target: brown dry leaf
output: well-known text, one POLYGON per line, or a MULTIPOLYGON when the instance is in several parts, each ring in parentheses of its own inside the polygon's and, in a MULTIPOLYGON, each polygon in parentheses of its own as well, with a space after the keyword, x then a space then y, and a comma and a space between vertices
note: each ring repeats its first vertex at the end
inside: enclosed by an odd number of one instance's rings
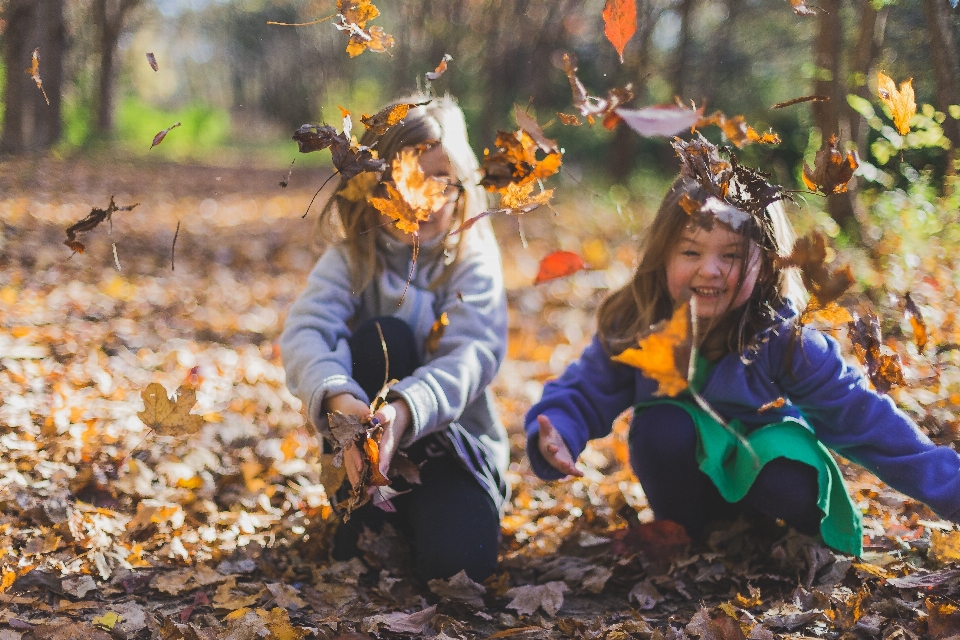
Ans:
POLYGON ((778 408, 782 408, 785 404, 786 400, 782 397, 779 397, 774 400, 767 403, 758 408, 757 413, 762 413, 772 409, 778 408))
POLYGON ((539 608, 552 617, 563 605, 564 595, 569 589, 563 581, 553 581, 545 584, 535 585, 524 585, 510 589, 505 595, 513 600, 505 606, 516 611, 521 615, 533 615, 539 608))
POLYGON ((156 59, 155 54, 151 52, 146 53, 146 57, 151 68, 156 72, 159 70, 158 63, 156 59))
POLYGON ((622 65, 624 60, 623 53, 626 45, 636 31, 637 23, 636 0, 607 0, 602 13, 604 24, 604 34, 617 51, 622 65))
POLYGON ((418 465, 410 460, 403 451, 398 451, 392 460, 390 468, 388 472, 388 477, 393 478, 400 477, 412 484, 421 484, 420 470, 422 465, 418 465))
POLYGON ((95 228, 105 220, 112 220, 112 214, 119 211, 129 211, 138 206, 140 203, 124 206, 117 206, 114 201, 114 197, 112 195, 107 209, 93 208, 89 214, 79 221, 66 229, 67 240, 63 243, 73 250, 79 253, 83 253, 85 249, 85 245, 77 240, 77 234, 87 232, 95 228))
POLYGON ((899 91, 894 81, 882 72, 878 72, 878 94, 881 100, 891 111, 897 131, 903 136, 910 132, 910 121, 916 113, 917 109, 912 84, 912 78, 900 83, 899 91))
POLYGON ((679 204, 690 217, 692 223, 712 232, 714 221, 718 221, 726 225, 736 232, 740 230, 742 226, 752 220, 750 214, 714 196, 710 196, 702 203, 695 200, 687 194, 682 194, 679 204))
POLYGON ((370 470, 370 477, 368 483, 371 486, 387 486, 391 483, 387 478, 383 476, 379 468, 379 444, 377 440, 372 437, 367 437, 364 441, 363 448, 370 470))
POLYGON ((265 626, 270 632, 270 640, 301 640, 312 633, 308 628, 293 626, 290 620, 288 612, 282 607, 278 606, 268 612, 262 609, 256 609, 256 613, 263 621, 265 626))
POLYGON ((739 148, 755 142, 762 144, 780 144, 781 140, 776 133, 770 132, 760 134, 753 128, 747 124, 744 117, 740 115, 732 117, 728 117, 720 111, 698 121, 696 127, 701 128, 711 125, 717 125, 726 139, 739 148))
POLYGON ((50 106, 50 101, 42 85, 42 81, 39 72, 39 65, 40 61, 39 56, 39 48, 36 48, 32 54, 31 66, 24 71, 34 80, 34 81, 42 93, 47 105, 50 106))
POLYGON ((928 339, 928 332, 927 327, 920 310, 912 299, 911 295, 908 291, 905 296, 905 308, 904 312, 909 321, 914 332, 914 338, 918 351, 922 353, 927 345, 928 339))
POLYGON ((537 144, 540 149, 547 153, 559 152, 559 147, 556 141, 546 137, 537 121, 515 104, 515 117, 519 128, 529 134, 537 144))
POLYGON ((544 158, 537 159, 536 154, 541 147, 527 131, 521 129, 515 132, 498 131, 496 142, 497 152, 491 153, 485 148, 482 171, 484 176, 480 184, 490 191, 503 191, 511 184, 523 185, 539 179, 544 179, 556 173, 563 162, 560 151, 547 152, 544 158))
POLYGON ((438 319, 434 322, 424 343, 424 347, 427 354, 431 355, 438 349, 446 328, 449 324, 449 315, 444 311, 438 319))
POLYGON ((845 155, 836 148, 838 139, 834 133, 829 139, 821 150, 817 152, 813 170, 805 162, 802 176, 804 183, 808 189, 828 195, 845 192, 850 181, 859 165, 859 158, 856 151, 850 151, 845 155))
POLYGON ((447 201, 444 191, 447 185, 442 181, 426 176, 419 163, 419 155, 415 150, 405 149, 392 161, 392 174, 393 184, 389 183, 384 184, 388 194, 388 198, 371 197, 367 200, 382 213, 396 221, 397 228, 405 233, 416 234, 419 229, 419 222, 428 220, 431 214, 445 205, 447 201))
POLYGON ((105 631, 94 626, 87 622, 62 622, 63 618, 59 618, 60 622, 55 622, 38 625, 32 628, 33 637, 37 640, 112 640, 112 636, 105 631))
POLYGON ((459 601, 479 609, 485 606, 483 598, 486 593, 486 587, 471 580, 466 574, 465 570, 462 570, 448 580, 435 579, 429 581, 428 586, 431 591, 444 599, 459 601))
POLYGON ((328 413, 329 428, 340 450, 348 448, 366 435, 366 429, 361 418, 352 414, 344 414, 339 411, 328 413))
POLYGON ((890 355, 882 353, 881 349, 882 341, 878 317, 869 313, 866 323, 854 313, 854 320, 848 324, 850 338, 859 361, 864 365, 869 378, 879 393, 888 393, 893 386, 906 386, 898 354, 890 355))
POLYGON ((372 116, 362 115, 360 119, 368 130, 373 130, 376 135, 382 135, 391 127, 402 122, 410 109, 417 105, 404 102, 386 107, 372 116))
POLYGON ((227 580, 218 587, 213 598, 213 606, 218 609, 223 609, 231 611, 251 606, 257 602, 263 594, 265 590, 261 590, 253 594, 248 594, 238 590, 235 576, 229 576, 227 580))
POLYGON ((613 129, 622 120, 616 112, 617 109, 633 99, 632 85, 629 84, 622 88, 616 88, 609 90, 605 98, 590 96, 577 76, 577 61, 574 55, 565 53, 563 57, 564 67, 573 95, 573 106, 586 118, 591 126, 596 118, 601 118, 604 128, 613 129))
POLYGON ((300 153, 308 153, 330 148, 333 164, 342 178, 348 180, 363 172, 380 172, 385 168, 385 162, 379 158, 375 150, 361 145, 353 145, 352 140, 342 133, 337 133, 336 129, 330 125, 304 124, 294 133, 293 138, 298 144, 300 153))
POLYGON ((829 305, 840 297, 855 281, 852 271, 849 265, 832 271, 826 264, 827 253, 825 236, 816 230, 797 240, 790 255, 785 258, 777 258, 780 268, 799 267, 806 288, 811 292, 811 304, 808 309, 828 309, 829 305))
POLYGON ((203 416, 189 413, 196 403, 196 390, 182 386, 177 389, 175 402, 171 402, 164 387, 158 383, 151 383, 141 394, 144 404, 144 410, 137 414, 143 423, 149 428, 161 435, 177 437, 196 433, 205 422, 203 416))
POLYGON ((181 122, 177 122, 169 127, 157 133, 152 140, 151 149, 162 143, 169 131, 173 129, 181 126, 181 122))
POLYGON ((425 78, 428 83, 438 79, 446 72, 448 65, 446 64, 454 59, 448 54, 444 54, 440 62, 437 66, 434 71, 425 73, 425 78))
POLYGON ((375 615, 362 619, 361 630, 367 633, 379 633, 381 625, 388 631, 395 633, 424 634, 428 624, 436 614, 436 604, 417 613, 407 614, 399 612, 375 615))
POLYGON ((561 113, 563 112, 557 112, 557 115, 563 125, 574 126, 581 126, 582 124, 578 117, 576 115, 561 113))
POLYGON ((949 638, 955 638, 960 632, 960 608, 949 602, 941 603, 931 597, 924 600, 924 608, 928 616, 926 637, 932 640, 941 640, 949 638))
MULTIPOLYGON (((834 301, 822 307, 819 300, 815 294, 811 294, 810 299, 800 318, 801 324, 806 324, 810 322, 816 322, 835 327, 851 322, 853 318, 849 311, 834 301)), ((852 272, 843 269, 840 273, 844 281, 849 279, 852 284, 852 272)))
POLYGON ((614 361, 638 368, 646 376, 656 381, 659 385, 656 395, 673 397, 688 388, 687 367, 691 351, 690 312, 690 303, 685 303, 676 309, 672 317, 653 326, 648 334, 638 340, 638 348, 625 349, 621 354, 611 357, 614 361))

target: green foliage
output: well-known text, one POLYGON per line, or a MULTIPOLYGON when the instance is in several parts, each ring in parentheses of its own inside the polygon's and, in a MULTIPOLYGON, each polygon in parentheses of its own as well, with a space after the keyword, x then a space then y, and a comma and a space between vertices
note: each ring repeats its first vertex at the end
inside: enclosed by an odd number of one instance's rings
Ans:
POLYGON ((158 109, 132 98, 127 98, 120 102, 116 121, 117 125, 116 139, 119 145, 136 154, 149 153, 171 159, 198 159, 208 155, 227 141, 230 134, 230 115, 226 110, 197 105, 170 111, 158 109), (158 132, 171 126, 178 121, 182 126, 172 130, 158 147, 150 149, 151 142, 158 132))

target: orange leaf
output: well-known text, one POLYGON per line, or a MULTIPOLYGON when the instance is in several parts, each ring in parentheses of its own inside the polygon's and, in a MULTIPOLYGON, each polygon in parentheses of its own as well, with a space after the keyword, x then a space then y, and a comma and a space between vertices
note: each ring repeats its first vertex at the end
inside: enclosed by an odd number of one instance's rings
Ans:
POLYGON ((915 341, 918 351, 922 353, 928 341, 928 331, 921 312, 912 298, 909 292, 905 296, 906 302, 905 313, 913 329, 915 341))
POLYGON ((447 199, 443 194, 446 184, 433 178, 427 178, 419 164, 419 154, 415 150, 405 149, 393 160, 392 167, 393 184, 385 183, 385 187, 388 193, 388 198, 371 197, 367 200, 382 213, 395 220, 397 228, 407 233, 416 233, 419 229, 419 222, 428 220, 430 215, 446 204, 447 199))
POLYGON ((557 112, 557 115, 561 121, 562 125, 576 126, 580 126, 582 124, 576 115, 566 114, 561 112, 557 112))
POLYGON ((387 478, 383 476, 379 468, 379 447, 377 441, 371 437, 367 437, 364 442, 364 449, 371 468, 371 475, 369 483, 372 486, 387 486, 391 484, 387 478))
POLYGON ((807 6, 805 0, 788 0, 793 10, 796 15, 805 16, 809 16, 816 15, 816 12, 814 10, 807 6))
POLYGON ((444 55, 440 62, 433 72, 428 72, 424 75, 427 82, 431 82, 440 78, 446 71, 448 66, 447 63, 454 59, 448 54, 444 54, 444 55))
POLYGON ((24 71, 34 80, 34 81, 41 92, 48 106, 51 104, 43 87, 41 78, 39 72, 39 48, 35 48, 32 55, 31 66, 24 71))
POLYGON ((805 287, 813 294, 807 310, 828 309, 830 304, 841 296, 855 281, 849 265, 833 270, 829 269, 826 263, 827 252, 825 236, 815 230, 809 235, 799 239, 795 243, 790 256, 776 259, 780 268, 799 267, 805 287))
POLYGON ((638 348, 627 349, 617 356, 613 356, 612 360, 640 369, 644 375, 656 381, 659 385, 656 395, 676 396, 688 387, 687 368, 691 351, 690 314, 690 306, 688 302, 678 307, 671 318, 654 325, 649 333, 638 341, 638 348))
POLYGON ((434 322, 424 343, 424 348, 427 354, 433 354, 439 348, 439 344, 445 332, 445 328, 449 325, 449 318, 447 313, 443 312, 439 318, 434 322))
POLYGON ((916 113, 917 109, 912 84, 912 78, 901 83, 898 91, 894 81, 882 72, 878 72, 878 93, 880 98, 891 111, 897 131, 902 135, 906 135, 910 130, 909 122, 916 113))
POLYGON ((579 271, 587 269, 586 265, 580 257, 575 253, 567 251, 556 251, 547 255, 541 260, 538 273, 534 284, 538 284, 570 275, 579 271))
POLYGON ((770 132, 760 134, 747 124, 743 116, 728 117, 719 111, 701 120, 695 125, 700 128, 714 124, 718 126, 723 134, 728 140, 739 148, 755 142, 763 144, 779 144, 781 141, 776 133, 770 132))
MULTIPOLYGON (((559 150, 550 152, 540 161, 535 156, 542 146, 523 128, 515 132, 498 131, 496 142, 497 150, 494 154, 485 149, 483 163, 484 176, 480 183, 486 190, 503 192, 511 184, 524 185, 538 179, 543 179, 557 172, 562 164, 562 156, 559 150)), ((550 141, 543 137, 540 131, 543 143, 549 146, 550 141)))
POLYGON ((832 135, 821 150, 817 152, 813 170, 805 162, 802 176, 805 186, 813 191, 818 191, 826 195, 830 195, 847 191, 847 186, 859 164, 859 158, 856 151, 850 151, 844 156, 842 152, 835 149, 838 141, 836 135, 832 135))
POLYGON ((624 62, 623 53, 627 43, 636 31, 637 25, 636 0, 607 0, 602 15, 604 22, 604 34, 618 52, 622 64, 624 62))
POLYGON ((360 119, 367 129, 372 129, 376 135, 383 135, 388 128, 402 122, 410 108, 416 105, 405 103, 401 103, 386 107, 372 116, 362 115, 360 119))

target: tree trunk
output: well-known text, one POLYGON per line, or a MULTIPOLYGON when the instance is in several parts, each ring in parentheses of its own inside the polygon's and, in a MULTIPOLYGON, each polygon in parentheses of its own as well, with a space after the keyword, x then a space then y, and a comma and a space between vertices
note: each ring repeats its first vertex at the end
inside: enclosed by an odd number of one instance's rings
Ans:
POLYGON ((684 95, 688 79, 687 74, 692 47, 691 36, 691 23, 695 0, 681 0, 679 9, 681 21, 677 49, 677 54, 674 81, 674 93, 681 98, 688 98, 684 95))
MULTIPOLYGON (((850 75, 853 86, 849 88, 855 95, 872 102, 876 100, 870 88, 870 81, 873 75, 874 65, 884 41, 888 9, 886 5, 878 11, 874 6, 872 0, 862 0, 861 9, 860 32, 852 55, 850 75)), ((849 122, 850 137, 861 154, 865 153, 869 128, 864 118, 846 104, 846 111, 849 122)))
POLYGON ((11 153, 47 150, 59 140, 61 133, 62 81, 65 40, 63 0, 9 0, 3 15, 6 25, 3 36, 3 53, 6 72, 4 110, 4 128, 0 143, 0 151, 11 153), (49 105, 29 74, 22 71, 31 66, 33 51, 38 48, 41 62, 39 72, 49 105))
MULTIPOLYGON (((831 136, 841 134, 841 125, 840 121, 842 105, 846 103, 845 94, 846 90, 841 74, 842 28, 840 12, 840 0, 821 0, 819 4, 820 12, 817 17, 818 25, 818 32, 814 41, 816 65, 816 74, 814 93, 829 96, 829 100, 812 103, 815 123, 820 130, 825 144, 831 136)), ((855 211, 854 191, 852 188, 846 192, 827 196, 827 209, 829 214, 840 227, 855 241, 860 241, 860 227, 855 211)))
MULTIPOLYGON (((923 0, 924 10, 929 33, 929 54, 932 60, 936 81, 935 106, 939 111, 947 112, 949 105, 960 105, 960 58, 958 54, 951 12, 945 0, 923 0)), ((960 141, 960 121, 950 116, 943 123, 944 133, 952 143, 951 160, 956 160, 960 141)), ((955 170, 951 161, 949 170, 955 170)))
POLYGON ((143 0, 94 0, 92 11, 95 23, 99 29, 100 63, 98 83, 99 91, 99 100, 96 127, 101 136, 108 137, 112 135, 114 127, 116 72, 116 59, 117 43, 122 32, 125 20, 129 12, 140 4, 143 0))

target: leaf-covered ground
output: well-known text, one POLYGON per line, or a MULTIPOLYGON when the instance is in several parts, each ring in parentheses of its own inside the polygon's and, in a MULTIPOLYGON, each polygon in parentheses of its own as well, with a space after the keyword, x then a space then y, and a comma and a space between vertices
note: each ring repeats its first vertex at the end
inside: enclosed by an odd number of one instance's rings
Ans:
MULTIPOLYGON (((851 489, 866 515, 867 548, 862 558, 847 558, 773 524, 758 530, 740 522, 720 526, 704 541, 690 542, 670 524, 651 523, 652 515, 626 463, 625 420, 582 456, 585 478, 554 485, 534 479, 523 457, 522 415, 546 379, 560 372, 590 339, 592 310, 606 290, 627 280, 636 253, 621 216, 600 198, 586 197, 526 216, 524 249, 513 218, 498 219, 511 307, 509 358, 493 386, 512 439, 514 497, 503 522, 500 574, 481 586, 464 577, 421 585, 404 570, 402 545, 389 534, 364 538, 365 560, 331 564, 327 544, 332 528, 314 434, 303 424, 299 402, 286 391, 276 341, 284 315, 317 255, 309 243, 316 211, 300 219, 322 175, 294 171, 288 189, 280 189, 281 172, 213 168, 29 160, 0 166, 0 638, 258 638, 435 636, 442 638, 731 638, 820 637, 945 638, 960 634, 960 611, 953 604, 960 587, 960 534, 921 505, 889 489, 865 472, 843 465, 851 489), (138 417, 142 391, 152 382, 193 389, 206 424, 192 437, 150 434, 138 417), (539 258, 560 248, 577 251, 595 269, 534 288, 539 258), (121 206, 140 203, 82 236, 86 252, 72 256, 63 230, 111 199, 121 206)), ((957 293, 934 238, 929 256, 878 274, 862 255, 849 253, 862 284, 894 282, 899 289, 847 297, 848 307, 880 312, 889 349, 900 354, 910 386, 893 394, 940 443, 956 438, 960 377, 955 358, 957 293), (926 356, 917 353, 900 296, 910 286, 934 333, 926 356)))

